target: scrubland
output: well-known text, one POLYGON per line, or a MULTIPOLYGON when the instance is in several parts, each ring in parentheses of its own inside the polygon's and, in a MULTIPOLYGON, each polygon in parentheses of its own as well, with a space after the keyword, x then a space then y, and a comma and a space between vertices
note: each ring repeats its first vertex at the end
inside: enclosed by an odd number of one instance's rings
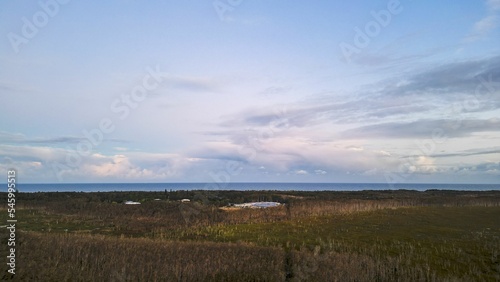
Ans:
MULTIPOLYGON (((16 275, 12 276, 3 262, 2 280, 19 281, 476 281, 500 281, 500 191, 399 191, 326 192, 282 191, 194 191, 79 193, 19 193, 17 207, 16 275), (282 202, 280 207, 261 209, 223 209, 227 204, 258 200, 282 202), (142 205, 123 205, 124 200, 140 201, 142 205), (190 198, 190 203, 180 203, 181 198, 190 198)), ((7 258, 7 232, 1 231, 1 257, 7 258)), ((0 220, 7 221, 7 210, 1 209, 0 220)), ((0 194, 0 198, 6 203, 6 194, 0 194)))

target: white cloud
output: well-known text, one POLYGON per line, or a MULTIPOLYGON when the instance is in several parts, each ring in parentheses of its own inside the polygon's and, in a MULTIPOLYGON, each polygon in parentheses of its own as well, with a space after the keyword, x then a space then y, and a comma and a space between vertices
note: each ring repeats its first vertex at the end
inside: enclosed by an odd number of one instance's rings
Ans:
POLYGON ((424 156, 419 156, 413 164, 413 165, 408 168, 410 173, 425 173, 425 174, 438 172, 438 170, 434 162, 434 159, 424 156))
POLYGON ((141 177, 152 177, 153 175, 152 171, 138 167, 135 165, 133 165, 127 157, 123 155, 117 155, 110 157, 106 158, 105 162, 97 164, 84 164, 79 168, 78 173, 89 174, 94 177, 100 178, 105 177, 119 178, 130 179, 141 177))
POLYGON ((97 181, 107 180, 112 181, 146 180, 162 179, 166 180, 182 176, 184 171, 194 162, 181 155, 137 152, 130 152, 114 155, 108 155, 96 153, 84 157, 80 156, 78 161, 73 157, 78 156, 74 151, 65 149, 37 146, 0 145, 0 159, 2 159, 1 167, 5 169, 16 168, 26 180, 31 181, 54 182, 58 180, 57 175, 61 176, 63 181, 69 182, 90 179, 97 181))
POLYGON ((308 171, 304 170, 297 170, 293 172, 294 174, 299 175, 308 175, 309 173, 308 171))

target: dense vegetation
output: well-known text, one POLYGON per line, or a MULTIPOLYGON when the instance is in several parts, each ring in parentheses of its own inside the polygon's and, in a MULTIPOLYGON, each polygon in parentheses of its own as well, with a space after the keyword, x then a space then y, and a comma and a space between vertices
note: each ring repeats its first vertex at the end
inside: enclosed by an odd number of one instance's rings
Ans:
MULTIPOLYGON (((500 191, 399 191, 326 192, 282 191, 194 191, 65 193, 19 193, 17 202, 18 236, 16 276, 9 275, 3 263, 3 278, 21 281, 424 281, 444 280, 469 281, 500 281, 500 191), (258 201, 280 201, 283 206, 267 209, 245 209, 227 208, 227 204, 258 201), (126 200, 140 201, 142 205, 123 205, 126 200), (183 198, 191 199, 190 203, 180 203, 183 198)), ((5 259, 7 251, 7 232, 1 232, 2 255, 5 259)), ((8 212, 0 209, 0 219, 5 222, 8 212)), ((6 202, 6 193, 0 193, 0 200, 6 202)))

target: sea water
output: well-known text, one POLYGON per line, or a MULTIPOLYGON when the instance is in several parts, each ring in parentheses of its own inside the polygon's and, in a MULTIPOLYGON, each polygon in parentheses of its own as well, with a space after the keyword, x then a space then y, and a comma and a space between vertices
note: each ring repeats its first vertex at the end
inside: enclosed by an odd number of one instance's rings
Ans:
POLYGON ((284 191, 288 190, 307 191, 350 191, 373 190, 397 190, 401 189, 422 191, 434 189, 441 190, 469 190, 473 191, 500 190, 500 184, 415 184, 405 183, 398 184, 376 183, 227 183, 223 184, 209 183, 78 183, 66 184, 62 183, 52 184, 25 184, 19 183, 17 187, 20 192, 98 192, 121 191, 166 191, 189 190, 277 190, 284 191))

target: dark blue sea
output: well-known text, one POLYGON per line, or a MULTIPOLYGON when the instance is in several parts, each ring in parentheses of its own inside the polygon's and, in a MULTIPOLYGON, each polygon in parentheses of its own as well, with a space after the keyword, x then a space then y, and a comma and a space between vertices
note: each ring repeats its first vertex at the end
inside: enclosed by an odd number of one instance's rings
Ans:
POLYGON ((399 190, 399 189, 423 191, 432 189, 443 190, 469 190, 473 191, 500 190, 500 184, 398 184, 376 183, 276 183, 229 183, 225 184, 205 183, 101 183, 57 184, 25 184, 19 183, 17 186, 20 192, 98 192, 121 191, 132 191, 197 190, 279 190, 284 191, 288 190, 309 191, 350 191, 373 190, 399 190))

